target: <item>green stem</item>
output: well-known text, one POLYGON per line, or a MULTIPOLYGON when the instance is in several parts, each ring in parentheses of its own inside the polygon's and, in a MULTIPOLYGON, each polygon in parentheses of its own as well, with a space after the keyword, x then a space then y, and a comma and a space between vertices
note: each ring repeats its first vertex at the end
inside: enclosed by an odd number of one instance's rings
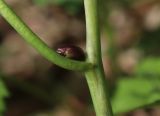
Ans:
POLYGON ((53 63, 61 67, 72 70, 76 70, 81 71, 89 69, 93 67, 90 63, 82 62, 68 59, 58 54, 50 48, 34 33, 32 31, 15 13, 13 11, 4 1, 5 0, 0 0, 0 12, 2 16, 6 19, 8 23, 13 26, 13 27, 25 40, 26 41, 36 49, 40 54, 53 63))
POLYGON ((102 62, 101 53, 100 38, 98 14, 98 0, 84 0, 85 9, 86 17, 87 38, 87 42, 86 49, 87 47, 88 58, 87 60, 95 65, 94 69, 90 70, 85 73, 88 84, 92 98, 94 107, 96 112, 97 116, 113 116, 112 110, 109 98, 108 91, 106 87, 106 83, 104 71, 102 62))

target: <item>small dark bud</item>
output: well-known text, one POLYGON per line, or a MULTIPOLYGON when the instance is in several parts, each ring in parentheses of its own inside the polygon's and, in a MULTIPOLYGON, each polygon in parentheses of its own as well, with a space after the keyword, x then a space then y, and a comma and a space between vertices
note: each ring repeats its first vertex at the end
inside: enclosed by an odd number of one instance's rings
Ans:
POLYGON ((78 60, 82 61, 85 60, 85 54, 81 48, 73 45, 63 45, 65 46, 58 47, 56 51, 57 53, 63 56, 71 59, 78 60))

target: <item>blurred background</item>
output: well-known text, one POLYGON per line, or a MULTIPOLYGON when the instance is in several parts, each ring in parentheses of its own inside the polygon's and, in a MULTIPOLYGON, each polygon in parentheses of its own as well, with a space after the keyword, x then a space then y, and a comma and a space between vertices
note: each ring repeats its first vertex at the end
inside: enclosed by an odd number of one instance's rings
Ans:
MULTIPOLYGON (((99 7, 101 31, 102 54, 103 58, 103 63, 110 90, 110 98, 112 102, 113 110, 117 116, 160 116, 160 88, 160 7, 160 0, 99 0, 100 7, 99 7)), ((69 71, 61 68, 51 63, 45 59, 24 41, 18 33, 0 16, 0 116, 95 116, 95 114, 92 103, 87 84, 85 80, 84 75, 80 72, 69 71)), ((85 17, 83 0, 5 0, 32 30, 46 43, 54 50, 57 46, 71 44, 81 47, 85 51, 86 30, 85 29, 85 17)))

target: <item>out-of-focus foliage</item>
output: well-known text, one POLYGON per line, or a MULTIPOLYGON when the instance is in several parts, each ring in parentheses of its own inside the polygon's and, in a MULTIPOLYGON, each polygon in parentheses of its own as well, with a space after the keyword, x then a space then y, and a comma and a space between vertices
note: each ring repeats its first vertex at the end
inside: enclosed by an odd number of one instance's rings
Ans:
POLYGON ((140 107, 145 106, 158 102, 160 102, 160 63, 160 59, 158 58, 150 57, 142 60, 142 62, 137 65, 135 72, 135 77, 126 77, 119 80, 118 79, 117 85, 117 89, 113 98, 113 99, 112 103, 114 112, 118 113, 121 112, 126 112, 140 107))
POLYGON ((136 69, 135 74, 138 75, 143 76, 143 75, 148 77, 148 76, 152 77, 153 76, 160 76, 160 58, 156 57, 148 57, 150 58, 143 59, 139 64, 136 69))
POLYGON ((34 0, 35 3, 39 5, 44 5, 53 4, 61 6, 70 13, 73 14, 77 13, 82 10, 83 4, 83 0, 34 0))
MULTIPOLYGON (((0 115, 2 115, 2 112, 3 114, 6 108, 4 98, 8 97, 9 95, 9 94, 4 83, 3 84, 3 80, 1 78, 0 80, 0 115)), ((1 76, 0 74, 0 79, 1 77, 1 76)))
POLYGON ((132 77, 126 77, 128 78, 124 78, 118 81, 117 85, 117 89, 114 97, 113 98, 112 104, 113 106, 113 111, 116 113, 128 112, 129 111, 140 107, 145 106, 158 102, 160 102, 160 78, 156 78, 152 79, 152 78, 139 77, 135 77, 131 78, 132 77))

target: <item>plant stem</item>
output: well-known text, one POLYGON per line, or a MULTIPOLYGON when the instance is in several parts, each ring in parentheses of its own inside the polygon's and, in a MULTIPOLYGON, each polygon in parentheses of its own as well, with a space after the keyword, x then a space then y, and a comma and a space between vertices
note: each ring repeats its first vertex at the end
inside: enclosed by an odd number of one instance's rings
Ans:
POLYGON ((14 12, 4 1, 5 0, 0 0, 0 12, 1 14, 7 21, 25 40, 26 41, 36 49, 40 54, 53 63, 61 67, 72 70, 76 70, 81 71, 89 69, 93 67, 92 64, 84 62, 77 61, 68 59, 58 54, 50 48, 34 33, 32 31, 15 13, 14 12))
POLYGON ((106 87, 106 83, 104 71, 102 61, 101 54, 100 35, 99 29, 98 8, 98 0, 84 0, 85 9, 86 17, 87 38, 87 45, 86 45, 88 56, 87 60, 92 63, 96 65, 95 66, 94 68, 90 70, 85 72, 86 77, 90 91, 92 97, 93 103, 97 116, 113 116, 112 110, 109 98, 108 91, 106 87))

